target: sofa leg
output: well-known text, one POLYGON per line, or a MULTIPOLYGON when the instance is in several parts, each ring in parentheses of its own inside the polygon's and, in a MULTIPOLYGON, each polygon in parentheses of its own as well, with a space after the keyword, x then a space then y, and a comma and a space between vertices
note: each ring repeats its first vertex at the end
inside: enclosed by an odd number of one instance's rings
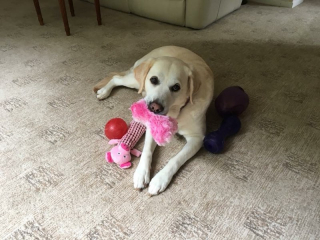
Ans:
POLYGON ((70 30, 68 22, 67 14, 64 0, 59 0, 60 11, 61 11, 62 16, 65 29, 66 35, 69 36, 70 36, 70 30))
POLYGON ((73 2, 73 0, 68 0, 69 4, 69 5, 71 16, 75 16, 73 2))
POLYGON ((98 25, 101 25, 102 24, 101 19, 100 4, 99 0, 94 0, 96 12, 97 19, 98 25))
POLYGON ((39 2, 38 0, 33 0, 34 2, 35 7, 38 18, 38 22, 39 20, 40 25, 44 25, 44 24, 41 11, 40 7, 39 2))

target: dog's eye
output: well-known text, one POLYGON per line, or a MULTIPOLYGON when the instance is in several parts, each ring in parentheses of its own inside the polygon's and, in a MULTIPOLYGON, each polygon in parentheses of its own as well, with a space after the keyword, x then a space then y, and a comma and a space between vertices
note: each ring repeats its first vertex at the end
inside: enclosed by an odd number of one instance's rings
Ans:
POLYGON ((154 76, 150 78, 150 82, 154 85, 155 85, 159 84, 159 80, 158 77, 154 76))
POLYGON ((178 84, 173 85, 175 86, 170 87, 170 89, 171 91, 176 92, 180 90, 180 85, 178 84))

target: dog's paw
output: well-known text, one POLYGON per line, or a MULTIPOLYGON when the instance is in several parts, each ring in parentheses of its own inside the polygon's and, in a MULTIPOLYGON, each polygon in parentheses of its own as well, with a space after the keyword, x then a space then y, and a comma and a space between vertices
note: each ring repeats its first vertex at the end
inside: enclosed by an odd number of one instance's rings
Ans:
POLYGON ((104 99, 108 97, 109 97, 109 96, 111 92, 108 88, 104 87, 102 88, 101 89, 97 91, 97 98, 100 100, 104 99))
POLYGON ((148 193, 151 195, 156 195, 162 192, 166 189, 170 182, 172 178, 172 176, 169 176, 171 175, 167 173, 162 170, 153 178, 152 179, 149 185, 148 193))
POLYGON ((134 174, 133 180, 134 184, 134 188, 139 190, 144 188, 149 184, 150 180, 150 172, 149 168, 138 166, 134 174))

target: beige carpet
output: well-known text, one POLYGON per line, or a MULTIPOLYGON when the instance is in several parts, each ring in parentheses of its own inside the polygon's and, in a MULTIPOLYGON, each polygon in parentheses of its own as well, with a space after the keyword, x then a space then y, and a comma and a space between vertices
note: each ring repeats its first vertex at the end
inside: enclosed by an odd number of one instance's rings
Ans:
MULTIPOLYGON (((69 18, 72 36, 65 36, 57 1, 41 1, 45 27, 38 24, 32 1, 1 1, 0 16, 0 119, 0 239, 210 239, 320 239, 320 58, 320 4, 318 0, 308 1, 294 9, 254 5, 246 5, 202 31, 194 31, 102 8, 103 26, 97 26, 93 4, 75 1, 76 18, 69 18), (237 136, 228 140, 224 154, 214 155, 202 150, 180 170, 167 190, 159 196, 150 198, 145 190, 141 192, 133 190, 132 177, 139 160, 133 159, 133 168, 125 171, 105 162, 104 154, 108 147, 102 130, 107 120, 113 117, 121 117, 129 122, 131 118, 127 107, 139 98, 136 91, 122 88, 116 89, 108 100, 98 102, 91 87, 110 71, 127 69, 141 56, 154 48, 164 45, 176 45, 188 47, 206 59, 215 74, 215 94, 232 85, 241 85, 250 96, 250 107, 241 117, 243 128, 237 136)), ((175 137, 171 146, 155 150, 152 176, 183 146, 184 140, 175 137)), ((208 130, 216 129, 221 120, 212 107, 208 115, 208 130)))

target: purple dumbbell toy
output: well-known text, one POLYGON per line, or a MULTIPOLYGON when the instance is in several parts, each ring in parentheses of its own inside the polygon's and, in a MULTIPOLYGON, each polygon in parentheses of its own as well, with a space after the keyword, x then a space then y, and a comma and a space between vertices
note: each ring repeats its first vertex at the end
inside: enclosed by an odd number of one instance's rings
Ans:
POLYGON ((229 87, 222 91, 218 96, 215 101, 215 106, 218 113, 224 118, 218 130, 210 133, 205 136, 204 141, 204 147, 209 151, 213 153, 218 153, 222 151, 224 146, 224 142, 226 138, 237 133, 241 127, 241 122, 237 116, 241 114, 248 106, 249 102, 249 98, 242 88, 238 86, 232 86, 234 87, 229 87))
POLYGON ((223 150, 225 138, 235 134, 239 131, 241 127, 241 123, 238 117, 234 115, 224 118, 218 130, 210 133, 205 137, 204 142, 204 147, 209 151, 213 153, 219 153, 223 150))
POLYGON ((220 116, 224 117, 232 115, 236 115, 238 116, 243 112, 245 111, 248 106, 249 102, 249 98, 248 96, 241 87, 237 86, 233 86, 225 89, 219 94, 215 101, 215 105, 216 109, 220 116))

